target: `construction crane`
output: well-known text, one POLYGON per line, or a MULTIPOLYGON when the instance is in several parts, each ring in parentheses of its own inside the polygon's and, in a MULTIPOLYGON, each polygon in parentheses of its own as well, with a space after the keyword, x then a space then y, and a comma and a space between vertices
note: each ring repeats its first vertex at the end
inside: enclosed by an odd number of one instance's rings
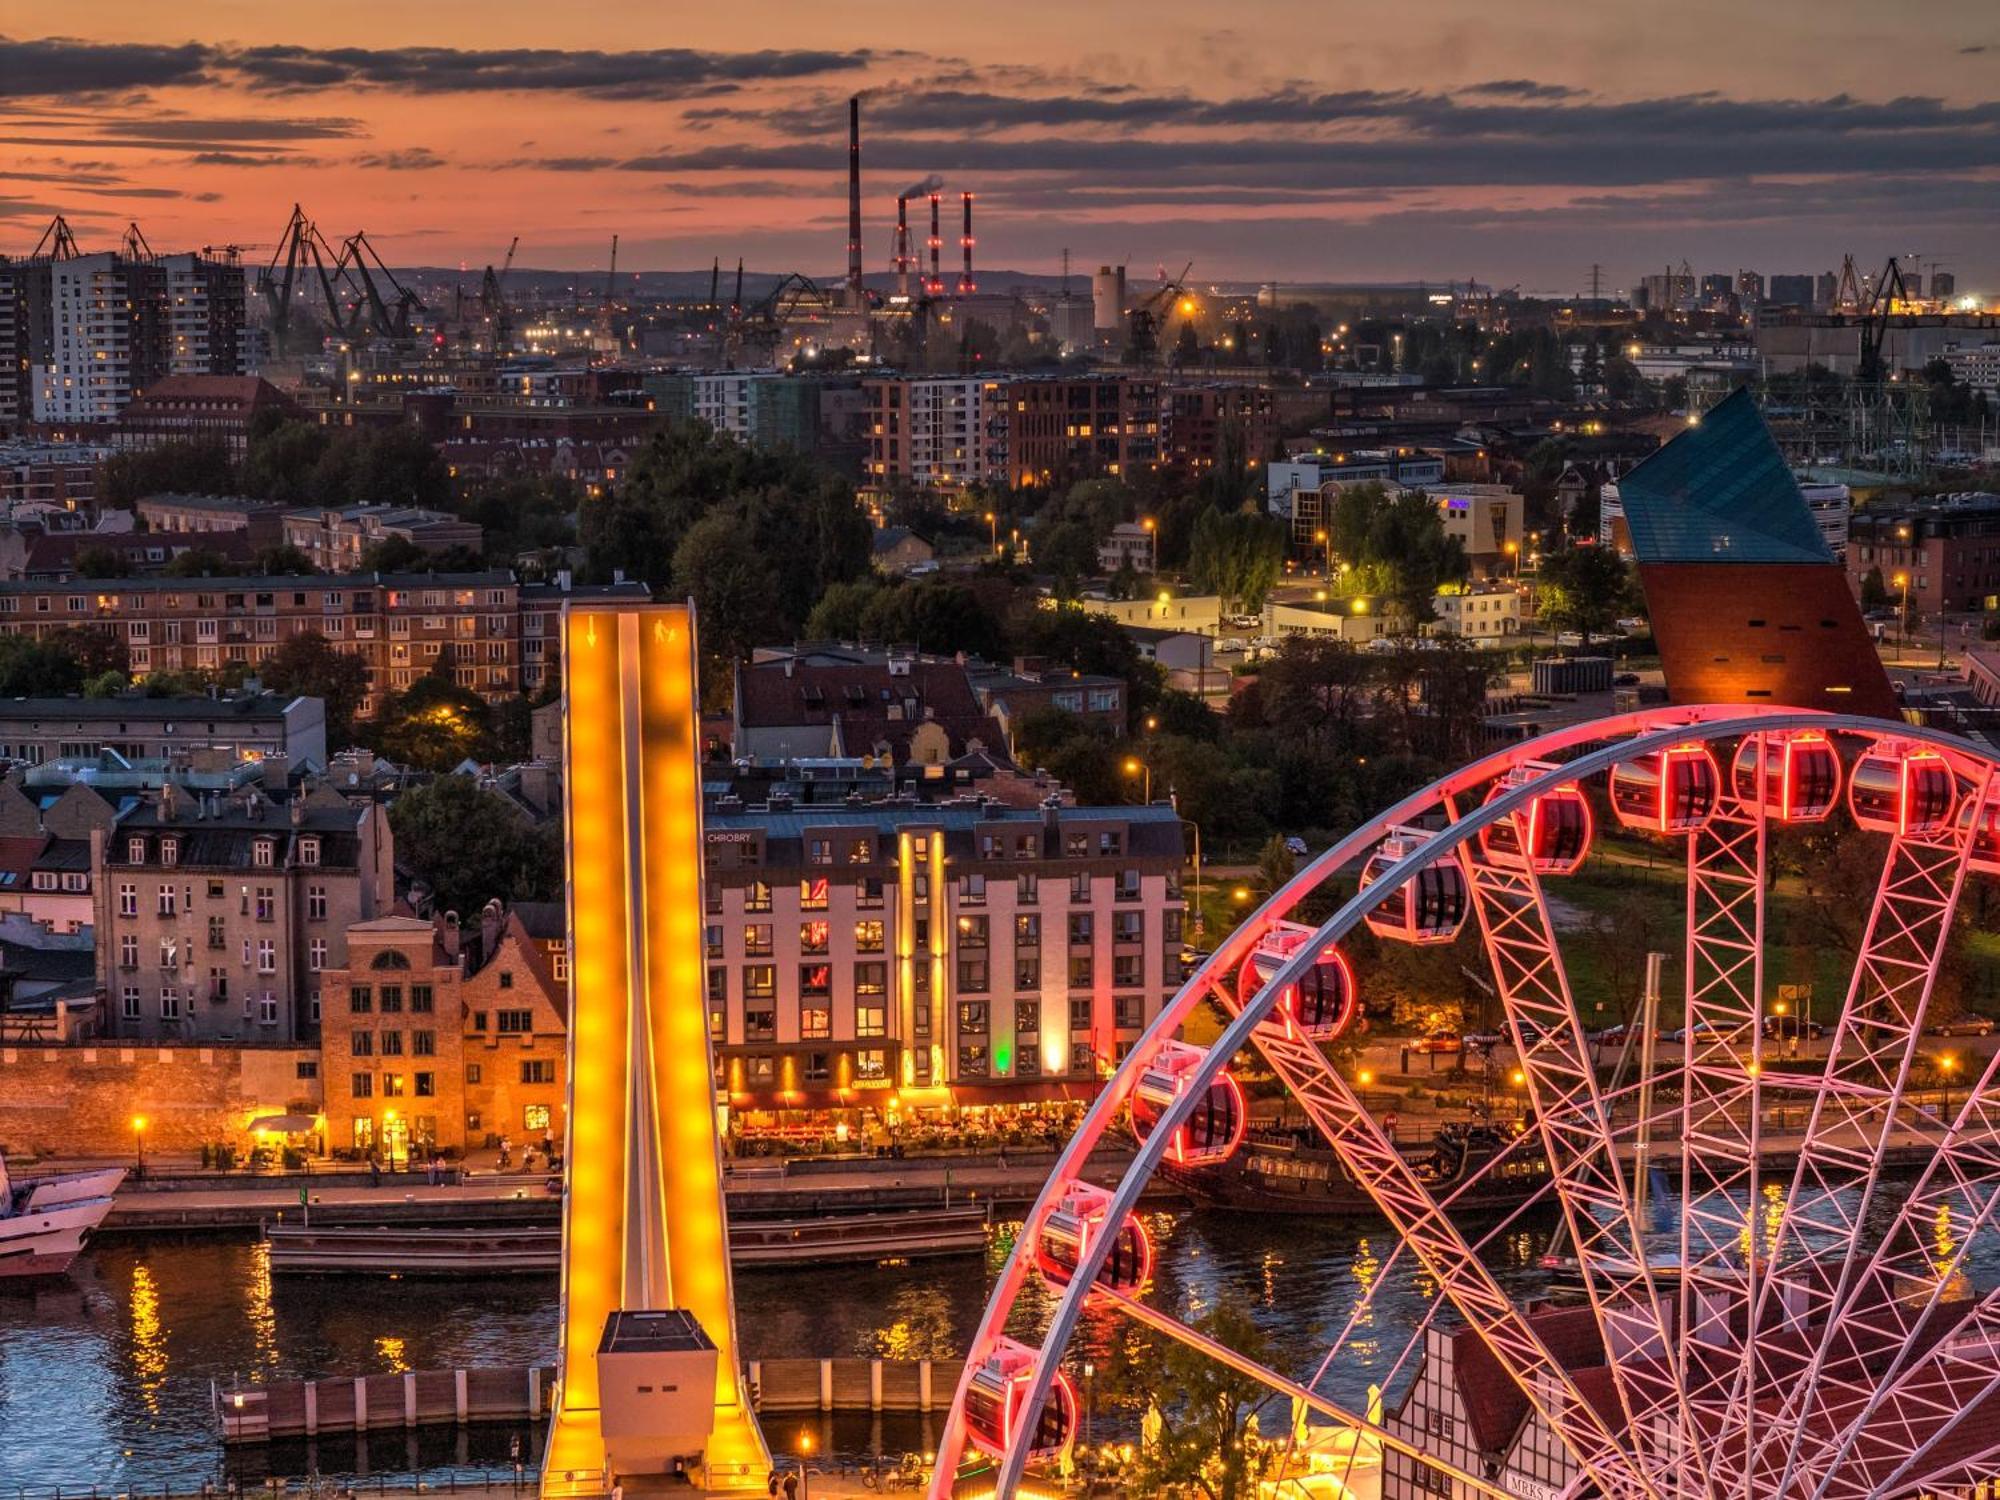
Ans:
POLYGON ((75 258, 81 253, 69 225, 61 214, 57 214, 46 229, 28 259, 37 260, 63 261, 75 258))
POLYGON ((479 299, 491 330, 492 352, 501 353, 511 341, 512 327, 511 310, 506 300, 505 281, 518 249, 519 235, 514 235, 498 271, 490 264, 485 268, 479 299))
MULTIPOLYGON (((1859 358, 1856 377, 1864 383, 1885 379, 1882 352, 1890 318, 1899 310, 1899 304, 1907 306, 1912 300, 1897 257, 1890 255, 1882 274, 1861 310, 1859 358)), ((1848 268, 1852 268, 1852 257, 1848 258, 1848 268)))
POLYGON ((339 262, 343 279, 359 289, 359 300, 347 330, 352 337, 365 329, 392 341, 407 341, 415 331, 414 316, 428 310, 416 292, 401 286, 362 229, 345 240, 339 262), (393 306, 375 277, 377 272, 393 294, 393 306))
POLYGON ((269 308, 274 347, 280 355, 288 354, 294 296, 299 273, 310 265, 332 328, 344 337, 349 331, 350 312, 342 301, 336 286, 340 259, 297 203, 268 265, 259 272, 256 286, 269 308))
POLYGON ((1184 319, 1192 316, 1196 309, 1193 298, 1188 294, 1185 283, 1193 267, 1190 260, 1177 278, 1166 279, 1152 292, 1134 303, 1129 312, 1126 359, 1129 364, 1149 366, 1157 362, 1162 335, 1177 312, 1184 319))

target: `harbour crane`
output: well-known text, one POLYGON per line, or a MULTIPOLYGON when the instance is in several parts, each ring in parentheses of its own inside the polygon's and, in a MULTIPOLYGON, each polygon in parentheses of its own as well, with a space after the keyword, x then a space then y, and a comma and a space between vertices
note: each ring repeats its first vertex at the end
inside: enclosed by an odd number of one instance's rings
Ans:
POLYGON ((1157 362, 1162 335, 1176 313, 1185 318, 1193 316, 1195 308, 1186 288, 1186 280, 1193 267, 1190 260, 1177 277, 1163 280, 1161 285, 1152 292, 1134 303, 1129 313, 1126 359, 1129 364, 1149 366, 1157 362))

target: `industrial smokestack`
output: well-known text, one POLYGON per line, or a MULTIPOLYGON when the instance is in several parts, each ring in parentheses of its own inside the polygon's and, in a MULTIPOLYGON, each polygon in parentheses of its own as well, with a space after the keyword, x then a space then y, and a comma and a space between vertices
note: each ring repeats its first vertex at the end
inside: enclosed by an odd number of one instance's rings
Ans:
POLYGON ((957 293, 962 296, 972 295, 976 290, 973 269, 973 254, 974 240, 972 231, 973 195, 970 191, 962 192, 962 227, 961 244, 963 259, 963 267, 957 293))
POLYGON ((850 98, 848 289, 850 304, 856 308, 864 305, 861 214, 861 177, 859 95, 850 98))
POLYGON ((907 218, 908 194, 898 195, 893 267, 897 280, 897 294, 904 298, 908 298, 911 267, 907 218))
POLYGON ((933 189, 929 194, 930 220, 930 231, 928 241, 929 275, 924 288, 929 296, 941 296, 944 289, 941 272, 941 240, 940 217, 941 194, 933 189))

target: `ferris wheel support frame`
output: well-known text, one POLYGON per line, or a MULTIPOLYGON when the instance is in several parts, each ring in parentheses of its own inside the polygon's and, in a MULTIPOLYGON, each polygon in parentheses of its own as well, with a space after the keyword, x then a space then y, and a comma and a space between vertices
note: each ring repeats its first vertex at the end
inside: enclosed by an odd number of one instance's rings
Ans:
MULTIPOLYGON (((1501 792, 1383 872, 1382 878, 1349 900, 1239 1009, 1225 982, 1265 932, 1336 871, 1375 844, 1389 829, 1489 781, 1518 763, 1589 743, 1601 746, 1560 767, 1559 783, 1570 783, 1690 736, 1703 741, 1806 728, 1927 744, 1974 763, 1983 757, 1956 737, 1919 726, 1893 726, 1878 719, 1754 705, 1706 705, 1640 711, 1575 725, 1484 757, 1401 801, 1315 859, 1270 897, 1212 953, 1150 1025, 1090 1108, 1029 1214, 981 1318, 941 1436, 930 1491, 933 1500, 950 1497, 966 1444, 963 1401, 973 1372, 994 1345, 1028 1271, 1044 1223, 1129 1094, 1134 1079, 1202 999, 1212 993, 1235 1011, 1231 1021, 1190 1072, 1124 1173, 1108 1207, 1107 1223, 1129 1216, 1174 1134, 1231 1055, 1253 1044, 1284 1077, 1283 1044, 1259 1028, 1281 992, 1305 976, 1320 949, 1339 939, 1420 868, 1455 851, 1480 830, 1525 805, 1543 782, 1501 792)), ((1518 1381, 1536 1366, 1565 1397, 1576 1388, 1413 1180, 1416 1197, 1406 1222, 1453 1256, 1451 1265, 1426 1263, 1446 1293, 1518 1381)), ((1330 1143, 1400 1230, 1405 1218, 1380 1196, 1409 1171, 1316 1046, 1308 1048, 1318 1064, 1309 1080, 1339 1118, 1314 1116, 1321 1128, 1337 1127, 1330 1143)), ((1541 1411, 1557 1438, 1607 1495, 1649 1496, 1657 1492, 1585 1401, 1564 1401, 1561 1412, 1541 1411)), ((1023 1395, 1023 1410, 1039 1410, 1113 1240, 1108 1234, 1088 1243, 1062 1293, 1023 1395)), ((996 1495, 1013 1496, 1030 1456, 1024 1422, 993 1476, 996 1495)), ((1531 1379, 1522 1386, 1540 1409, 1531 1379)))

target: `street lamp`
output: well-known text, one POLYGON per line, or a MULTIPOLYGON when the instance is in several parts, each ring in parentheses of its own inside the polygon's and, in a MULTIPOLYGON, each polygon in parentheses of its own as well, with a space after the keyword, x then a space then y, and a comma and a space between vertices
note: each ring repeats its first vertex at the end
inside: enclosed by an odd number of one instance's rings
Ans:
POLYGON ((1896 575, 1895 582, 1901 592, 1901 599, 1899 608, 1898 657, 1900 658, 1905 648, 1908 629, 1909 591, 1910 578, 1907 571, 1896 575))
POLYGON ((1094 1403, 1094 1383, 1095 1367, 1093 1362, 1085 1361, 1082 1371, 1085 1385, 1085 1403, 1083 1445, 1087 1452, 1091 1445, 1091 1432, 1094 1403))
POLYGON ((1323 550, 1323 577, 1330 582, 1332 575, 1332 565, 1329 533, 1323 529, 1315 532, 1315 541, 1321 545, 1323 550))
POLYGON ((1141 518, 1141 524, 1148 537, 1149 547, 1149 575, 1157 575, 1157 535, 1158 527, 1156 519, 1150 515, 1141 518))
POLYGON ((144 1144, 144 1137, 147 1121, 144 1116, 135 1116, 131 1123, 135 1138, 136 1166, 135 1177, 143 1179, 145 1171, 144 1144))
POLYGON ((1520 575, 1520 546, 1518 542, 1510 539, 1504 543, 1504 551, 1512 559, 1514 577, 1518 582, 1520 575))
POLYGON ((1151 801, 1150 790, 1150 765, 1136 757, 1128 757, 1124 763, 1124 772, 1129 777, 1144 776, 1144 802, 1150 806, 1151 801))
POLYGON ((993 553, 997 555, 999 551, 997 540, 997 517, 994 511, 988 510, 984 517, 989 525, 990 546, 993 553))

